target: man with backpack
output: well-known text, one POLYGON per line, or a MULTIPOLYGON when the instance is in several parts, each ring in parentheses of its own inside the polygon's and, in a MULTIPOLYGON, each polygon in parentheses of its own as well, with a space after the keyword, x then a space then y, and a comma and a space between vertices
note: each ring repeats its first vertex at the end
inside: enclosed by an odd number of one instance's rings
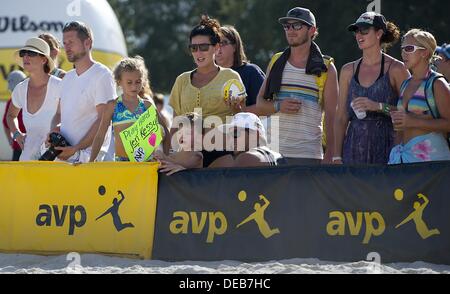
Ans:
MULTIPOLYGON (((279 23, 283 26, 289 46, 285 51, 275 54, 269 65, 267 76, 260 90, 257 101, 257 111, 259 115, 271 116, 271 124, 274 117, 279 117, 279 152, 286 158, 289 165, 298 165, 328 163, 332 161, 334 141, 333 127, 338 91, 337 72, 331 57, 322 55, 319 47, 314 41, 318 34, 315 17, 310 10, 296 6, 288 12, 286 17, 279 18, 279 23), (322 145, 324 135, 327 139, 325 153, 322 145)), ((268 129, 268 136, 274 140, 273 127, 268 129)))

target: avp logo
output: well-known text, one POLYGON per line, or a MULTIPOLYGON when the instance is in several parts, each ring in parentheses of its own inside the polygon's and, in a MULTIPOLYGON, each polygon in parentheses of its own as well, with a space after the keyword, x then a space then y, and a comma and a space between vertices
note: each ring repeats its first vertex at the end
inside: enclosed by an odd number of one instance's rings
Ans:
POLYGON ((61 209, 58 205, 50 205, 44 204, 39 206, 39 213, 36 218, 36 224, 39 226, 52 226, 52 216, 54 216, 54 222, 57 227, 62 227, 65 223, 68 217, 69 226, 68 235, 74 235, 75 229, 76 227, 79 228, 83 227, 86 223, 87 219, 87 214, 86 210, 83 206, 79 205, 76 206, 72 205, 63 205, 61 209), (68 210, 69 214, 67 215, 68 210))
MULTIPOLYGON (((39 206, 39 210, 35 221, 37 226, 45 226, 50 227, 54 225, 57 227, 63 227, 68 221, 68 235, 74 235, 76 228, 81 228, 85 226, 88 220, 88 216, 87 209, 82 205, 57 205, 43 204, 39 206)), ((119 208, 125 199, 123 192, 119 190, 118 193, 120 200, 118 198, 114 198, 112 202, 112 206, 97 218, 96 221, 111 213, 114 228, 119 232, 125 229, 134 227, 133 223, 123 223, 119 214, 119 208)), ((106 193, 106 189, 103 185, 98 188, 98 194, 103 197, 106 193)))
MULTIPOLYGON (((135 226, 131 223, 122 223, 122 221, 119 214, 119 208, 125 199, 123 192, 119 190, 118 194, 121 198, 119 201, 118 198, 114 198, 112 202, 112 206, 108 209, 102 214, 100 216, 96 218, 96 222, 97 221, 101 218, 109 214, 111 214, 111 215, 113 219, 113 223, 115 227, 118 232, 122 231, 124 229, 133 227, 135 226)), ((103 196, 106 192, 106 188, 105 190, 104 186, 100 186, 99 189, 99 194, 103 196)))
MULTIPOLYGON (((414 210, 411 214, 395 227, 397 229, 402 226, 411 221, 413 221, 415 225, 417 233, 419 234, 422 239, 426 239, 434 235, 439 235, 440 231, 437 229, 429 229, 427 225, 423 219, 423 215, 424 209, 429 205, 429 200, 424 194, 417 194, 418 198, 423 200, 423 204, 418 201, 414 202, 413 206, 414 210)), ((397 189, 394 194, 396 201, 403 201, 403 192, 401 189, 397 189)))
MULTIPOLYGON (((264 195, 260 195, 258 198, 264 202, 263 206, 257 202, 254 204, 254 208, 255 212, 253 213, 242 222, 235 227, 238 228, 247 223, 251 221, 255 221, 261 234, 267 239, 271 237, 276 234, 280 234, 279 228, 271 229, 268 223, 265 218, 265 212, 268 207, 270 203, 264 195)), ((241 191, 238 195, 238 197, 241 202, 245 202, 247 198, 247 194, 245 191, 241 191)))
MULTIPOLYGON (((226 217, 223 212, 195 212, 175 211, 173 214, 173 219, 170 223, 169 228, 172 234, 189 234, 189 226, 191 223, 191 232, 194 234, 201 234, 208 223, 208 229, 206 243, 213 243, 216 235, 224 235, 228 229, 228 222, 226 217)), ((271 228, 265 217, 265 212, 268 208, 270 204, 269 200, 264 195, 260 195, 259 198, 263 203, 256 202, 253 207, 255 211, 251 214, 235 227, 237 229, 253 220, 256 224, 260 234, 267 239, 281 232, 278 228, 271 228)), ((247 201, 247 194, 245 191, 241 191, 238 195, 238 199, 242 202, 247 201)))
MULTIPOLYGON (((327 225, 326 229, 329 236, 345 236, 347 225, 351 236, 359 236, 364 222, 365 224, 365 233, 362 244, 368 244, 373 236, 380 236, 386 231, 386 225, 383 216, 378 212, 356 212, 356 221, 351 212, 331 211, 329 215, 330 220, 327 225)), ((430 202, 428 198, 424 195, 419 193, 418 198, 423 200, 423 204, 419 201, 414 202, 413 205, 414 211, 411 213, 394 228, 397 229, 411 221, 414 222, 417 232, 422 239, 426 239, 432 236, 441 234, 438 229, 429 229, 423 218, 423 214, 424 210, 430 202)), ((394 190, 394 198, 398 201, 402 201, 404 197, 404 192, 400 189, 394 190)))

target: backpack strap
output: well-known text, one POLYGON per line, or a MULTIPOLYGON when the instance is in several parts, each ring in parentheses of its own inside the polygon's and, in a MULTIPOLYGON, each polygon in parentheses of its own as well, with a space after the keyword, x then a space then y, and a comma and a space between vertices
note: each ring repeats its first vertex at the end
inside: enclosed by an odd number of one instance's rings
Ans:
POLYGON ((404 95, 403 94, 407 87, 409 83, 412 79, 412 77, 409 78, 402 82, 400 89, 400 95, 404 95))
POLYGON ((427 103, 433 117, 433 118, 437 119, 440 118, 440 114, 437 106, 434 94, 434 85, 435 81, 443 77, 444 76, 434 71, 431 71, 430 74, 425 83, 425 88, 424 90, 427 103))

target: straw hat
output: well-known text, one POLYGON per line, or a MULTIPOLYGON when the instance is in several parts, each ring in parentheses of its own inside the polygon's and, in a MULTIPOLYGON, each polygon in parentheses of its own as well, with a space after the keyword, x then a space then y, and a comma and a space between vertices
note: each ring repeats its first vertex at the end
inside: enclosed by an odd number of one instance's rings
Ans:
POLYGON ((16 51, 14 55, 16 61, 23 69, 23 57, 22 59, 19 55, 20 50, 25 50, 35 52, 43 55, 47 58, 48 62, 48 65, 50 69, 50 73, 55 67, 55 63, 50 56, 50 48, 48 44, 43 40, 39 38, 32 38, 28 40, 27 41, 24 47, 16 51))

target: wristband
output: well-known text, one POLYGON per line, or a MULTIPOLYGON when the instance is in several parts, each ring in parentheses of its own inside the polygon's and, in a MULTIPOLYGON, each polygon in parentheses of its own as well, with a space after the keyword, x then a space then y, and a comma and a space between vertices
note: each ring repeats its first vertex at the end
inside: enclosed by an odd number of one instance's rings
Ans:
POLYGON ((387 115, 390 115, 391 107, 389 104, 383 104, 383 113, 387 115))
POLYGON ((381 111, 383 111, 383 106, 384 108, 383 103, 378 103, 379 105, 379 111, 383 112, 381 111))
POLYGON ((16 139, 21 133, 20 132, 16 130, 13 135, 13 140, 16 141, 16 139))
POLYGON ((338 157, 332 157, 332 162, 338 161, 342 161, 342 157, 336 156, 338 157))
POLYGON ((281 102, 280 101, 276 101, 274 105, 275 111, 276 113, 280 112, 281 104, 281 102))

